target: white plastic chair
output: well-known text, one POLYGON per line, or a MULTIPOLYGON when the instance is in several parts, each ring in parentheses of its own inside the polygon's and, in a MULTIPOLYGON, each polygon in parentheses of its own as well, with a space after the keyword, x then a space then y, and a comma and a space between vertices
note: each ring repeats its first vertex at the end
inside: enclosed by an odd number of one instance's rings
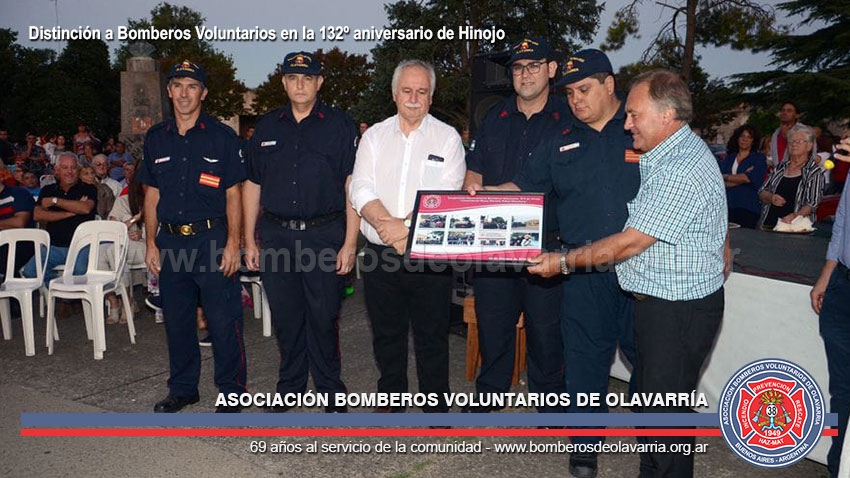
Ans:
POLYGON ((129 301, 129 295, 122 280, 126 263, 128 238, 126 226, 118 221, 95 221, 81 223, 75 231, 62 275, 50 282, 48 289, 47 334, 48 353, 53 354, 54 333, 56 329, 55 310, 55 298, 82 299, 88 338, 94 342, 94 357, 97 361, 103 358, 103 353, 106 349, 104 303, 105 293, 116 292, 122 299, 131 343, 135 344, 135 331, 132 308, 129 301), (106 270, 98 269, 98 254, 104 253, 98 245, 105 242, 111 242, 114 246, 108 250, 114 255, 112 264, 116 264, 115 270, 106 270), (88 268, 84 275, 77 276, 73 275, 75 260, 85 246, 89 247, 88 268))
POLYGON ((250 284, 252 289, 252 295, 254 315, 255 319, 262 319, 263 323, 263 336, 267 337, 271 337, 271 314, 267 296, 263 286, 262 280, 256 275, 240 275, 240 282, 244 284, 250 284))
POLYGON ((43 282, 50 244, 50 238, 47 231, 31 228, 0 230, 0 248, 4 245, 8 246, 6 270, 5 274, 6 280, 0 287, 0 316, 4 339, 9 341, 12 337, 11 324, 10 299, 14 298, 20 303, 26 356, 35 356, 33 314, 33 292, 41 287, 43 282), (33 243, 35 253, 36 277, 32 278, 14 277, 15 260, 17 247, 22 242, 29 242, 33 243))

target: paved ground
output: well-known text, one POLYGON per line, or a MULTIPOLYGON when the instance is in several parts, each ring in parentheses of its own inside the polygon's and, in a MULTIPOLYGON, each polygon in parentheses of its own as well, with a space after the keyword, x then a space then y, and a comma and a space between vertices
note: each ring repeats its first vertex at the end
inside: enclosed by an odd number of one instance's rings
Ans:
MULTIPOLYGON (((150 412, 154 403, 166 395, 167 359, 163 327, 154 323, 152 314, 144 311, 137 315, 137 345, 130 345, 125 326, 107 325, 107 349, 103 361, 94 361, 80 314, 58 322, 62 340, 57 342, 54 356, 45 353, 43 320, 36 323, 36 357, 25 357, 19 319, 13 321, 14 340, 0 342, 0 456, 0 477, 149 477, 162 476, 189 477, 362 477, 567 477, 567 456, 560 454, 395 454, 252 454, 249 449, 252 438, 60 438, 20 437, 20 412, 150 412)), ((372 357, 369 327, 359 287, 357 293, 345 301, 341 329, 344 379, 351 392, 375 392, 377 373, 372 357)), ((698 438, 698 443, 708 444, 708 453, 696 456, 696 477, 827 477, 825 466, 806 460, 785 469, 769 470, 752 467, 735 456, 719 438, 698 438)), ((273 338, 262 337, 260 323, 246 310, 246 346, 249 362, 249 388, 256 392, 274 390, 278 357, 273 338)), ((600 458, 600 478, 637 476, 638 456, 625 454, 609 454, 600 458)), ((464 380, 465 339, 451 335, 451 389, 456 392, 473 392, 473 384, 464 380)), ((200 403, 185 409, 189 412, 212 412, 215 393, 212 380, 212 354, 204 348, 200 403)), ((466 438, 467 442, 480 440, 485 447, 498 442, 528 443, 529 438, 466 438)), ((461 440, 453 437, 397 439, 402 443, 448 443, 461 440)), ((324 438, 319 443, 361 442, 375 445, 384 438, 324 438)), ((309 443, 313 438, 267 438, 267 442, 309 443)), ((624 383, 611 379, 612 391, 625 391, 624 383)), ((558 437, 534 438, 536 443, 556 443, 558 437)), ((412 356, 410 362, 411 382, 415 384, 412 356)), ((634 438, 609 438, 634 444, 634 438)))

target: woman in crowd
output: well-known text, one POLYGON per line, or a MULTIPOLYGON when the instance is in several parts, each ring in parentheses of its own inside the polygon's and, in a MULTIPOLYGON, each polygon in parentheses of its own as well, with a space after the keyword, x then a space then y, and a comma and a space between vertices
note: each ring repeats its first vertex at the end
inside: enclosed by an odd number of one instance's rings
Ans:
POLYGON ((802 216, 808 217, 813 224, 816 220, 816 209, 821 200, 824 187, 824 171, 819 165, 814 149, 814 135, 811 129, 802 125, 796 125, 788 131, 789 159, 779 164, 770 175, 759 193, 760 200, 764 204, 759 222, 760 227, 772 229, 780 220, 789 224, 796 218, 802 216))
POLYGON ((95 140, 94 136, 89 133, 84 123, 79 123, 77 126, 78 132, 74 136, 74 151, 78 156, 84 153, 84 148, 86 144, 90 144, 95 140))
POLYGON ((79 160, 80 164, 87 165, 91 165, 93 161, 94 156, 97 154, 95 150, 95 143, 90 142, 84 144, 83 149, 83 153, 78 155, 79 160))
MULTIPOLYGON (((116 199, 108 216, 109 220, 121 221, 127 226, 129 239, 127 257, 127 267, 143 265, 146 251, 142 217, 144 193, 141 183, 135 181, 131 172, 125 194, 124 192, 116 199)), ((119 323, 127 323, 123 313, 123 309, 115 293, 109 293, 107 297, 110 311, 106 322, 110 324, 119 323)), ((112 260, 112 245, 104 245, 104 251, 100 255, 101 261, 100 268, 114 269, 115 265, 112 260)), ((147 285, 150 291, 151 285, 150 278, 147 285)))
POLYGON ((759 198, 759 191, 764 181, 767 164, 765 156, 754 148, 760 144, 761 136, 757 129, 751 125, 747 124, 736 129, 729 143, 729 154, 719 164, 726 188, 727 204, 729 214, 729 221, 751 229, 756 227, 762 208, 759 198))
POLYGON ((64 135, 58 135, 56 138, 55 149, 54 147, 53 152, 50 156, 50 164, 51 168, 55 167, 57 161, 59 156, 67 150, 66 139, 64 135))
POLYGON ((93 168, 89 165, 82 165, 80 169, 80 180, 85 183, 96 186, 98 185, 95 174, 93 168))

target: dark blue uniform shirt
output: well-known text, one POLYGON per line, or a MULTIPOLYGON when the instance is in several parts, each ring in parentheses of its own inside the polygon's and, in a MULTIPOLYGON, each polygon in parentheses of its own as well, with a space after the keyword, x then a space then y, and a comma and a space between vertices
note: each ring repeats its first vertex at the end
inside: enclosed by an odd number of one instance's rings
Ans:
MULTIPOLYGON (((517 107, 517 95, 511 95, 490 109, 484 119, 469 152, 466 157, 467 169, 482 174, 484 186, 491 186, 513 181, 525 165, 534 149, 546 138, 559 133, 570 120, 572 116, 568 106, 560 97, 550 95, 544 109, 528 118, 517 107)), ((554 232, 558 230, 555 208, 551 206, 552 199, 550 194, 546 199, 546 215, 544 221, 545 231, 554 232)))
POLYGON ((622 231, 628 215, 626 204, 634 198, 640 186, 640 174, 637 154, 632 150, 633 144, 630 132, 624 130, 626 101, 622 101, 619 110, 600 132, 577 120, 561 131, 544 140, 533 153, 526 167, 514 182, 524 191, 554 192, 561 241, 570 246, 579 246, 622 231))
POLYGON ((152 127, 147 133, 144 145, 144 156, 138 176, 142 183, 159 189, 160 199, 157 208, 159 222, 174 224, 185 224, 207 219, 226 217, 226 189, 246 179, 246 171, 240 148, 240 141, 231 128, 202 112, 194 126, 182 137, 173 118, 152 127))
POLYGON ((284 106, 263 116, 255 125, 255 132, 249 143, 247 157, 248 179, 261 186, 260 203, 264 210, 282 218, 307 220, 335 213, 344 212, 346 207, 345 186, 346 178, 352 173, 355 158, 357 134, 353 120, 340 110, 317 101, 309 115, 298 122, 294 119, 290 106, 284 106))

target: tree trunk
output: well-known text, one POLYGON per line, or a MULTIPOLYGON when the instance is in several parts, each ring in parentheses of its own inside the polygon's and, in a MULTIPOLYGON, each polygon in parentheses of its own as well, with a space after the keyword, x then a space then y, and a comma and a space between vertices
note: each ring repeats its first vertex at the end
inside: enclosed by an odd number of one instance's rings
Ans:
POLYGON ((686 12, 686 32, 681 74, 686 84, 690 85, 691 81, 692 67, 694 59, 696 19, 696 12, 698 0, 688 0, 686 12))

